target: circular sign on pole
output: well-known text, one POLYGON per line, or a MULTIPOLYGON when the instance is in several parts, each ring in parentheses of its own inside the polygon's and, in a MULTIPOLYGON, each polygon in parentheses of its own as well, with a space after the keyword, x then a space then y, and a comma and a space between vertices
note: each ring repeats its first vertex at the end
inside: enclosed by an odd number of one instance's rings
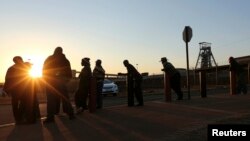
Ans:
POLYGON ((183 33, 183 40, 185 41, 186 45, 186 50, 187 64, 187 83, 188 95, 188 99, 190 99, 190 90, 189 75, 189 62, 188 47, 188 41, 189 43, 192 37, 192 30, 190 26, 185 26, 183 33))
POLYGON ((187 43, 188 41, 189 43, 192 37, 192 28, 189 26, 185 26, 183 33, 183 40, 187 43))

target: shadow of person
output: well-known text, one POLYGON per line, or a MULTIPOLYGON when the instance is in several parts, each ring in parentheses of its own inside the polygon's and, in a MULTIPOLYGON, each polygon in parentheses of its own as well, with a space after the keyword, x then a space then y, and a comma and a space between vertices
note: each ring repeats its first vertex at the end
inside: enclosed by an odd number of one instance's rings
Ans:
POLYGON ((58 121, 58 126, 60 126, 60 130, 61 130, 65 131, 63 132, 68 134, 66 135, 71 138, 72 141, 90 140, 91 141, 93 140, 110 141, 110 139, 106 139, 102 133, 105 132, 105 129, 100 128, 100 126, 96 125, 94 121, 93 125, 91 122, 90 124, 88 120, 85 120, 86 116, 88 116, 91 114, 88 113, 84 114, 84 118, 80 116, 78 116, 75 120, 71 121, 64 117, 59 117, 57 123, 58 121))
POLYGON ((14 127, 14 128, 8 136, 7 139, 7 141, 44 141, 42 129, 42 127, 41 123, 37 122, 39 123, 34 124, 22 125, 18 125, 14 127))
POLYGON ((67 136, 63 135, 64 132, 63 131, 61 128, 63 127, 59 126, 57 120, 56 121, 52 123, 48 123, 44 124, 43 123, 44 129, 43 133, 45 138, 47 139, 45 140, 58 141, 66 141, 71 139, 66 139, 67 136))

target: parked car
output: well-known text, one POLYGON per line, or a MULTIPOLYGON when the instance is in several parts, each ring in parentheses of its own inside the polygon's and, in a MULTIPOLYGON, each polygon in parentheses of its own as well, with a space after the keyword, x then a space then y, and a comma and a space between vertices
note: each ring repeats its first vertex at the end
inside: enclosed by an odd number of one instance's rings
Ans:
POLYGON ((104 82, 102 92, 102 93, 105 97, 107 94, 113 94, 111 95, 116 96, 119 90, 118 89, 117 83, 116 85, 115 82, 111 80, 107 79, 105 79, 104 82))

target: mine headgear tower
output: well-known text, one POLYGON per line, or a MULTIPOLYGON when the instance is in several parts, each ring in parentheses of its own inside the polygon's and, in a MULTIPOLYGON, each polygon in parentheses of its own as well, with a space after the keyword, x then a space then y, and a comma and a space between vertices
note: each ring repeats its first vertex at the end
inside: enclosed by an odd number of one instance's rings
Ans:
POLYGON ((211 43, 205 42, 200 42, 199 45, 200 45, 200 49, 198 57, 196 64, 195 69, 199 68, 204 69, 214 67, 212 66, 217 66, 217 64, 212 53, 211 48, 211 43))

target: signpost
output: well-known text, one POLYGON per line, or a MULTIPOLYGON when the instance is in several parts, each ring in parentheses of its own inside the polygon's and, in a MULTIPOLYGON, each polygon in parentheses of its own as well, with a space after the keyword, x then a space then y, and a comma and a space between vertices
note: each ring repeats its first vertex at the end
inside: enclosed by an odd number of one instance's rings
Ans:
POLYGON ((192 28, 189 26, 185 26, 183 33, 183 39, 186 44, 186 56, 187 60, 186 58, 187 62, 187 85, 188 95, 188 99, 192 98, 190 96, 190 86, 189 77, 190 79, 189 74, 189 62, 188 47, 188 41, 189 43, 192 37, 192 28))

